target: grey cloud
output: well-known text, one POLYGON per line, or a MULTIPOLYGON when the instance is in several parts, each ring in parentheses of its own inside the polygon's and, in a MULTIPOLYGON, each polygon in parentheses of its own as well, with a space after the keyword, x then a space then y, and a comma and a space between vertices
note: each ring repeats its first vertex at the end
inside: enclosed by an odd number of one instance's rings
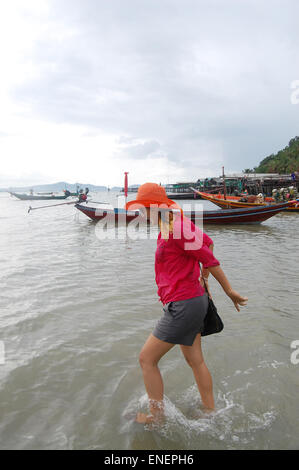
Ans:
POLYGON ((142 144, 140 144, 129 146, 126 147, 126 151, 128 155, 132 158, 137 158, 151 156, 161 147, 159 143, 155 141, 149 141, 142 144))
POLYGON ((299 106, 290 106, 290 81, 299 78, 299 72, 296 64, 299 41, 297 22, 299 8, 297 0, 271 1, 271 8, 268 1, 246 0, 212 0, 208 2, 199 0, 150 0, 110 0, 51 0, 50 25, 74 32, 62 41, 50 35, 37 42, 32 53, 28 55, 28 61, 33 60, 39 67, 39 77, 26 82, 13 91, 13 98, 19 102, 31 105, 32 113, 48 120, 87 125, 90 129, 129 136, 127 151, 132 158, 141 158, 159 149, 171 160, 186 165, 198 159, 204 165, 215 156, 217 163, 220 156, 229 168, 240 169, 246 166, 253 166, 274 150, 272 146, 283 147, 298 131, 299 106), (146 144, 133 145, 136 139, 142 139, 146 144))

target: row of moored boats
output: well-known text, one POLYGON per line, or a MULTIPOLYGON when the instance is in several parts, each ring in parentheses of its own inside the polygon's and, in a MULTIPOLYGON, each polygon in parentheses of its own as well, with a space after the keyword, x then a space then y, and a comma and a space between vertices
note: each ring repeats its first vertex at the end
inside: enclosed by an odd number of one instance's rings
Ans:
MULTIPOLYGON (((235 196, 228 196, 223 194, 213 195, 190 188, 197 196, 214 204, 223 210, 184 211, 184 215, 196 223, 202 221, 206 224, 227 224, 260 223, 270 218, 283 211, 290 212, 299 212, 299 199, 277 202, 272 198, 263 198, 245 195, 239 197, 235 196)), ((23 200, 63 200, 74 196, 78 200, 73 202, 77 209, 94 221, 105 219, 119 223, 121 221, 129 222, 135 219, 141 220, 142 216, 139 210, 133 211, 117 208, 107 205, 103 208, 103 203, 98 203, 87 198, 88 187, 84 194, 82 190, 76 193, 72 193, 66 190, 63 194, 47 193, 25 194, 11 193, 11 195, 23 200)))

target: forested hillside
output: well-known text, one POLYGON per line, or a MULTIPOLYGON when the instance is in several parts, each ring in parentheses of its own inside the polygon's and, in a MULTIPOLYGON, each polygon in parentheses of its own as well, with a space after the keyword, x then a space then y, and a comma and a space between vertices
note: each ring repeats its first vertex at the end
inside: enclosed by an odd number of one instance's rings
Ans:
POLYGON ((279 151, 275 154, 272 154, 261 161, 259 165, 252 170, 248 169, 243 171, 247 173, 252 172, 252 171, 258 173, 272 173, 289 174, 295 171, 299 171, 299 138, 297 135, 295 138, 291 139, 287 147, 279 151))

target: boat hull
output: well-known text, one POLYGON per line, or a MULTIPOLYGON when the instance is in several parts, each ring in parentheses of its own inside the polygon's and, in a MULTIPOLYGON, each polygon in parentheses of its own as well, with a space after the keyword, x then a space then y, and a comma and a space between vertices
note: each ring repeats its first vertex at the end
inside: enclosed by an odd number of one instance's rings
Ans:
POLYGON ((64 200, 68 198, 69 196, 64 195, 62 196, 50 196, 32 195, 23 194, 11 193, 13 192, 9 193, 13 196, 14 196, 20 200, 64 200))
MULTIPOLYGON (((243 209, 232 209, 197 212, 193 211, 189 212, 188 211, 184 212, 185 216, 191 219, 195 223, 202 220, 204 224, 218 224, 222 225, 233 224, 259 224, 284 210, 291 204, 287 202, 285 203, 277 204, 270 206, 269 205, 257 208, 243 209)), ((97 221, 107 218, 109 220, 113 220, 117 223, 120 221, 129 222, 135 219, 140 215, 138 211, 135 212, 116 209, 101 209, 94 207, 89 205, 77 204, 74 206, 92 220, 97 221)))
POLYGON ((109 220, 115 220, 116 223, 121 222, 130 222, 135 219, 140 215, 138 211, 125 211, 125 209, 100 209, 96 207, 91 207, 90 204, 86 205, 78 203, 74 206, 85 215, 94 221, 99 221, 105 218, 109 220))
POLYGON ((290 212, 299 212, 299 204, 295 204, 297 205, 289 206, 287 209, 287 211, 290 212))
POLYGON ((258 224, 263 222, 283 211, 288 207, 288 203, 284 203, 282 204, 278 204, 274 206, 266 206, 255 208, 224 209, 220 211, 204 211, 203 220, 205 224, 258 224))

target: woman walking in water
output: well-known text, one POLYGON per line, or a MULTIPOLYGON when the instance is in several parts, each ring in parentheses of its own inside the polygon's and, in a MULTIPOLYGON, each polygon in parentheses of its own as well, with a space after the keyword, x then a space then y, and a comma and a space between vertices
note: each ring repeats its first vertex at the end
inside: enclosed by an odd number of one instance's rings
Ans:
POLYGON ((179 206, 173 201, 168 198, 164 188, 154 183, 147 183, 139 187, 136 201, 127 202, 126 208, 132 210, 140 208, 149 221, 153 224, 158 224, 160 229, 155 257, 155 271, 158 294, 163 305, 163 314, 145 343, 140 353, 139 360, 142 370, 145 387, 149 398, 150 414, 138 413, 136 420, 140 423, 159 422, 164 415, 164 408, 163 404, 164 390, 163 381, 158 366, 159 360, 178 343, 188 364, 192 369, 205 410, 210 413, 215 407, 211 375, 204 361, 201 346, 201 336, 208 307, 208 299, 200 273, 199 262, 203 266, 202 275, 206 282, 211 273, 235 305, 236 309, 240 311, 239 305, 246 305, 248 298, 242 296, 232 288, 213 252, 213 240, 192 223, 190 219, 184 216, 179 206))

